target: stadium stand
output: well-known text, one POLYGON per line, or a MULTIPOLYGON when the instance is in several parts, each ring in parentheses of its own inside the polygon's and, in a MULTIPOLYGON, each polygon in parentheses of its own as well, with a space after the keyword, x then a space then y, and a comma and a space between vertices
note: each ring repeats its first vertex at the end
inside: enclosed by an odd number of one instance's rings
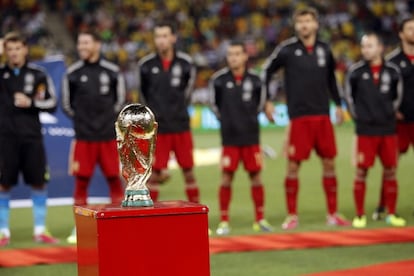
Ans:
MULTIPOLYGON (((212 72, 223 65, 226 46, 231 38, 241 38, 246 41, 250 56, 250 64, 254 69, 261 65, 264 57, 268 56, 277 44, 291 35, 290 16, 293 9, 305 5, 312 5, 320 11, 321 17, 320 35, 323 40, 330 41, 338 64, 338 74, 340 81, 346 66, 358 58, 359 51, 356 43, 364 30, 372 30, 381 32, 385 39, 387 46, 394 47, 398 41, 396 29, 398 20, 414 11, 414 0, 370 0, 366 1, 346 0, 334 0, 330 1, 320 0, 301 1, 297 0, 241 0, 237 1, 197 0, 184 0, 180 1, 170 0, 127 0, 123 1, 73 0, 30 0, 8 1, 0 1, 0 13, 1 35, 9 30, 18 28, 30 37, 29 41, 34 47, 31 54, 32 58, 41 58, 49 54, 64 53, 70 61, 74 59, 75 52, 71 44, 72 50, 62 49, 70 44, 56 41, 56 30, 52 36, 50 27, 61 23, 73 42, 78 31, 84 28, 94 27, 99 31, 104 40, 103 52, 106 57, 120 64, 125 72, 129 90, 135 90, 135 64, 139 58, 151 51, 153 46, 151 30, 157 20, 168 19, 176 22, 179 32, 179 42, 178 47, 192 55, 199 69, 196 86, 201 92, 212 72), (54 20, 52 25, 48 21, 55 13, 60 20, 54 20)), ((195 97, 202 102, 204 97, 195 97)))

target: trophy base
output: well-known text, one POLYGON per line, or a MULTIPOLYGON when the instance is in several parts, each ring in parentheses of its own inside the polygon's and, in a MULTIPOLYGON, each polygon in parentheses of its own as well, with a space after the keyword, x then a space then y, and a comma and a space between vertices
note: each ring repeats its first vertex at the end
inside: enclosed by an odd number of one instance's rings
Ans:
POLYGON ((145 200, 129 201, 125 201, 127 200, 122 201, 122 206, 125 207, 151 207, 155 205, 151 199, 149 200, 145 200))
POLYGON ((125 207, 150 207, 154 206, 153 200, 150 198, 149 191, 147 190, 126 190, 125 193, 125 200, 122 201, 122 206, 125 207))

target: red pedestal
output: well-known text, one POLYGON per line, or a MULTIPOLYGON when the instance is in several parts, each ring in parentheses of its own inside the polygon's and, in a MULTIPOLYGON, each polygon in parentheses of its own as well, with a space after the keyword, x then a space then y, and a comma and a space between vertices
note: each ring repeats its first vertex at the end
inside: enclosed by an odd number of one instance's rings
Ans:
POLYGON ((77 231, 78 271, 79 276, 90 276, 139 275, 156 276, 160 275, 199 276, 210 275, 208 231, 208 208, 203 205, 182 201, 163 201, 154 203, 154 207, 123 207, 112 205, 74 206, 77 231))

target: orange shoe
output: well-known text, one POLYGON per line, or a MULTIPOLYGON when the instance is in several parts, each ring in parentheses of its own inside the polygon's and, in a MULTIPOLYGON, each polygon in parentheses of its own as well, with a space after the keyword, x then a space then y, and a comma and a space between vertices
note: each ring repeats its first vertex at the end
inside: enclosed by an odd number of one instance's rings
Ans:
POLYGON ((7 246, 10 242, 10 237, 5 235, 2 233, 0 233, 0 247, 2 247, 7 246))
POLYGON ((34 241, 38 243, 49 244, 56 244, 60 242, 57 238, 54 238, 46 229, 46 231, 38 235, 35 235, 34 237, 34 241))
POLYGON ((336 213, 332 215, 328 215, 327 218, 326 224, 330 226, 351 226, 351 222, 349 221, 343 216, 337 213, 336 213))
POLYGON ((282 229, 285 230, 291 230, 295 229, 299 225, 299 221, 297 216, 295 215, 290 215, 288 216, 287 216, 282 225, 282 229))

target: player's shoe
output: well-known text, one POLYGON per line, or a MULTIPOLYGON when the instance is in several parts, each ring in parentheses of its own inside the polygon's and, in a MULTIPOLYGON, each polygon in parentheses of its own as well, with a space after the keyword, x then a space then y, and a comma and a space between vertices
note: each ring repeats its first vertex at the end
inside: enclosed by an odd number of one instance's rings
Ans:
POLYGON ((273 231, 273 227, 270 224, 266 219, 262 219, 254 223, 253 224, 253 230, 256 232, 271 232, 273 231))
POLYGON ((282 225, 282 229, 285 230, 291 230, 295 229, 299 225, 299 221, 297 215, 291 215, 287 216, 282 225))
POLYGON ((363 216, 357 216, 353 219, 352 224, 353 227, 356 228, 365 228, 367 224, 367 220, 365 215, 361 215, 363 216))
POLYGON ((226 221, 221 221, 218 226, 216 230, 216 234, 219 235, 226 235, 230 234, 230 227, 228 222, 226 221))
POLYGON ((43 233, 36 235, 35 234, 33 238, 36 243, 50 244, 58 244, 60 239, 54 238, 46 229, 43 233))
POLYGON ((68 242, 66 243, 72 244, 76 244, 77 242, 76 228, 74 228, 71 233, 70 236, 68 236, 66 240, 68 242))
POLYGON ((6 234, 0 233, 0 247, 2 247, 7 246, 10 242, 10 237, 5 235, 6 234))
POLYGON ((346 219, 343 215, 336 213, 335 214, 327 216, 326 224, 330 226, 350 226, 351 224, 351 222, 346 219))
POLYGON ((389 214, 391 215, 387 215, 385 219, 386 223, 392 226, 398 227, 402 227, 406 225, 406 220, 394 214, 389 214))
POLYGON ((383 220, 384 219, 386 214, 385 213, 385 208, 382 206, 380 206, 376 208, 372 215, 372 219, 375 221, 383 220))

